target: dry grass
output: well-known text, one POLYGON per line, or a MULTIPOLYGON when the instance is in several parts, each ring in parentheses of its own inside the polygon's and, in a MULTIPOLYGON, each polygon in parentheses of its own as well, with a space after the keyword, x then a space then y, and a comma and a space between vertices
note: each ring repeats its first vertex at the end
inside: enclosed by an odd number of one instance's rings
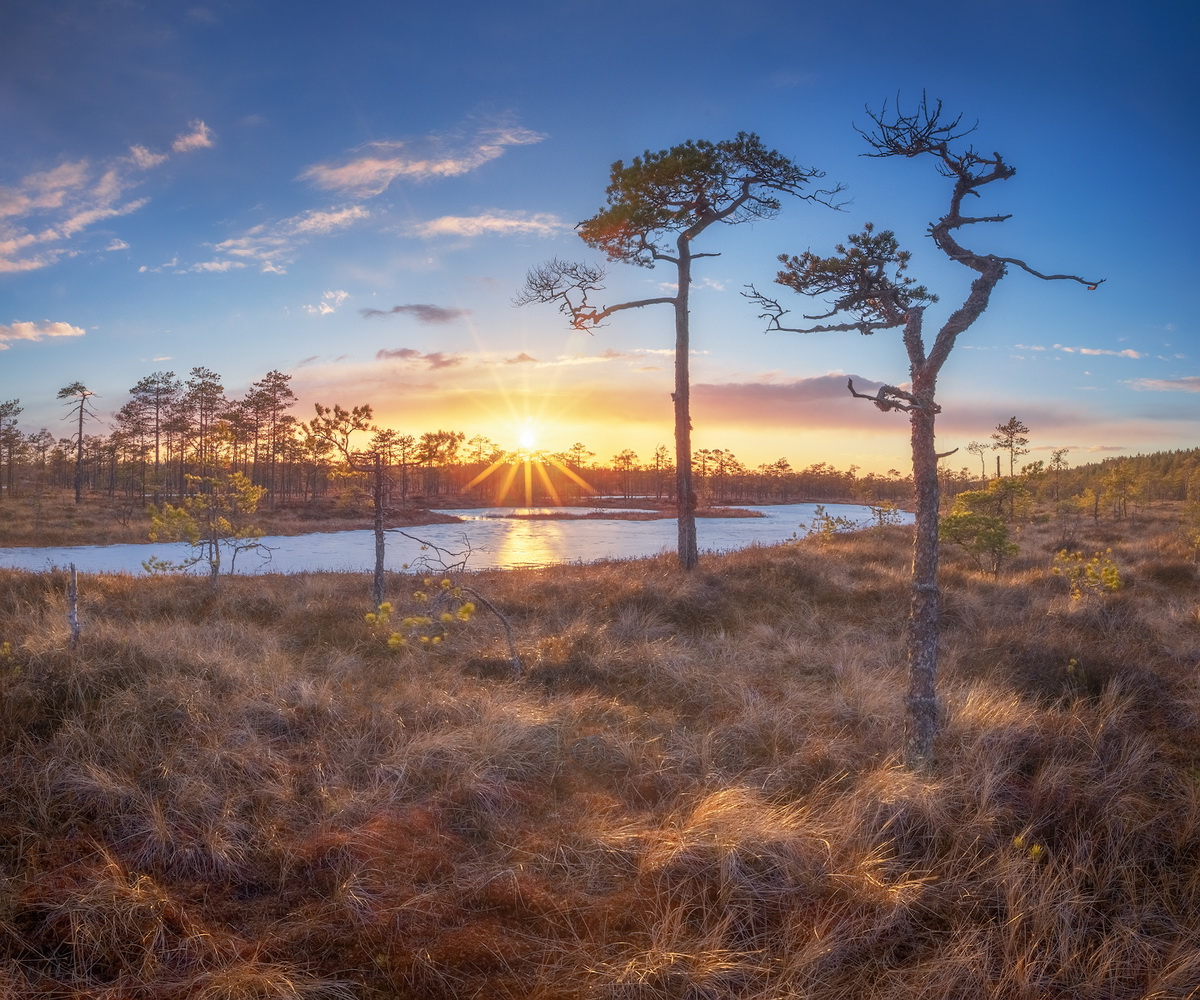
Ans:
MULTIPOLYGON (((1200 705, 1195 670, 1200 644, 1196 571, 1169 524, 1079 527, 1075 543, 1086 552, 1111 547, 1127 586, 1117 594, 1074 603, 1050 569, 1058 528, 1026 528, 1013 567, 993 580, 946 554, 945 725, 935 769, 917 776, 899 766, 909 536, 902 528, 707 559, 695 575, 679 577, 669 559, 479 575, 471 581, 513 620, 526 673, 511 677, 498 624, 481 615, 432 652, 393 652, 363 624, 368 580, 330 575, 225 580, 214 594, 204 581, 83 577, 83 639, 69 650, 61 576, 0 572, 0 713, 0 996, 104 998, 502 998, 634 1000, 725 998, 1087 1000, 1200 997, 1200 705)), ((392 576, 390 598, 403 600, 413 583, 392 576)))

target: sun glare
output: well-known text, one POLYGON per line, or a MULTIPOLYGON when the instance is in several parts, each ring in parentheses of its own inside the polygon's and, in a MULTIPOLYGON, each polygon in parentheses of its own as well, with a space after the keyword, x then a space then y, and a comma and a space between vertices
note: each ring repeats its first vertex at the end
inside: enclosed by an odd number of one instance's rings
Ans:
POLYGON ((539 433, 532 421, 527 418, 516 431, 517 451, 503 453, 462 488, 465 493, 496 475, 495 499, 500 503, 523 496, 526 506, 531 506, 535 493, 539 492, 555 505, 563 503, 549 470, 555 470, 562 476, 574 483, 586 493, 593 493, 593 487, 576 472, 555 457, 539 449, 539 433))

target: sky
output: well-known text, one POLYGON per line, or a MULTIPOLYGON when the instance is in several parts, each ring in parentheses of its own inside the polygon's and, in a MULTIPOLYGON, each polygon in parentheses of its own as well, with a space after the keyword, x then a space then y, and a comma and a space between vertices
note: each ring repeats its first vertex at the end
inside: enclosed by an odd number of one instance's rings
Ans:
MULTIPOLYGON (((848 397, 846 379, 904 385, 909 371, 898 333, 769 334, 742 292, 753 283, 799 315, 815 305, 772 283, 779 253, 825 252, 870 220, 914 252, 910 273, 941 297, 925 316, 930 336, 968 293, 971 272, 939 255, 925 231, 948 207, 949 185, 930 162, 863 157, 867 109, 912 108, 923 92, 976 128, 969 141, 1017 167, 1013 179, 986 188, 976 215, 1012 215, 964 234, 974 250, 1019 258, 1038 270, 1105 280, 1096 290, 1013 271, 998 285, 986 314, 959 340, 939 379, 939 450, 963 449, 948 464, 975 467, 964 447, 1015 415, 1030 428, 1031 459, 1065 447, 1072 466, 1115 455, 1200 446, 1200 335, 1196 315, 1200 67, 1200 5, 1180 0, 1019 0, 992 6, 924 0, 810 6, 789 0, 557 0, 469 0, 443 5, 386 0, 309 4, 271 0, 8 0, 0 9, 0 399, 20 399, 20 428, 71 433, 57 389, 78 380, 96 393, 94 431, 108 431, 132 384, 154 372, 212 368, 233 397, 274 369, 289 374, 302 420, 315 404, 371 405, 379 421, 408 433, 451 428, 513 448, 521 438, 553 453, 582 442, 599 463, 628 448, 644 459, 672 441, 673 317, 667 305, 619 313, 594 332, 574 332, 552 305, 512 305, 527 271, 550 258, 598 261, 573 228, 603 206, 611 163, 694 139, 722 140, 744 130, 843 189, 839 209, 787 197, 777 218, 707 230, 695 269, 691 308, 694 447, 731 450, 750 467, 785 457, 797 468, 823 461, 873 472, 909 468, 907 420, 848 397)), ((671 270, 609 264, 605 303, 673 293, 671 270)))

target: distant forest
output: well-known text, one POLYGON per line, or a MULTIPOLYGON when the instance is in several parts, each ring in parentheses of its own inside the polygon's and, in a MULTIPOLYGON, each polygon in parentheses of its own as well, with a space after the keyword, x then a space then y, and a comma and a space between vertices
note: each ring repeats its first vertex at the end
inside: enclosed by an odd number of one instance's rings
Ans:
MULTIPOLYGON (((408 433, 371 425, 369 405, 339 412, 359 418, 339 442, 319 420, 306 421, 291 412, 296 402, 288 375, 272 370, 239 399, 227 397, 219 375, 206 368, 193 368, 185 381, 171 372, 155 372, 134 384, 106 434, 89 402, 95 394, 76 381, 58 392, 74 434, 58 438, 45 428, 34 431, 20 427, 21 400, 0 401, 0 497, 34 497, 76 486, 81 496, 134 505, 176 499, 196 490, 206 477, 238 471, 267 490, 267 505, 336 504, 352 507, 370 502, 356 470, 378 459, 392 483, 389 504, 415 507, 458 497, 481 504, 574 502, 596 496, 672 502, 675 479, 671 451, 663 444, 647 457, 628 450, 600 457, 581 442, 560 453, 509 451, 485 436, 441 429, 408 433)), ((943 502, 950 504, 958 493, 987 487, 991 452, 1007 456, 1007 465, 1029 500, 1061 504, 1069 501, 1095 515, 1131 516, 1142 505, 1165 501, 1200 500, 1200 448, 1109 459, 1071 467, 1069 452, 1056 452, 1054 462, 1035 461, 1017 468, 1013 458, 1030 452, 993 432, 993 444, 971 446, 941 461, 943 502)), ((693 455, 693 470, 703 504, 840 501, 905 505, 912 500, 912 476, 894 468, 884 475, 819 462, 797 470, 785 457, 750 468, 726 448, 701 448, 693 455)))

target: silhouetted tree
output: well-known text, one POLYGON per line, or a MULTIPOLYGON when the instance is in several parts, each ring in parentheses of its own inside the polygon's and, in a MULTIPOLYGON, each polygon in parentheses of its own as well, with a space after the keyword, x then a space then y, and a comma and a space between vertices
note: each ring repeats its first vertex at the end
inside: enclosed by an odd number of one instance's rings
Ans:
POLYGON ((986 155, 971 148, 957 149, 957 143, 974 129, 959 130, 960 117, 943 123, 941 102, 931 109, 924 96, 914 114, 868 111, 874 129, 861 132, 876 157, 933 157, 940 173, 952 181, 949 210, 930 226, 929 234, 940 251, 976 274, 963 304, 946 319, 929 346, 923 332, 924 310, 938 299, 905 274, 911 255, 901 249, 892 231, 875 232, 870 223, 827 258, 808 252, 798 256, 781 255, 777 282, 803 295, 831 297, 832 302, 826 312, 808 316, 805 327, 784 327, 781 321, 787 310, 752 287, 748 296, 759 304, 770 329, 796 332, 857 331, 863 334, 900 327, 910 366, 910 389, 885 384, 873 395, 856 392, 851 379, 847 385, 854 397, 868 399, 882 411, 898 410, 909 414, 916 507, 911 606, 907 643, 909 670, 907 760, 915 767, 929 762, 939 721, 936 681, 940 618, 940 595, 937 583, 939 496, 938 455, 935 444, 936 380, 958 338, 982 315, 997 284, 1012 266, 1044 280, 1072 280, 1093 288, 1100 283, 1069 275, 1044 275, 1018 259, 977 252, 958 243, 958 231, 978 223, 1000 223, 1010 216, 975 217, 962 215, 963 199, 978 196, 986 185, 1011 178, 1015 170, 997 153, 986 155))
POLYGON ((416 460, 426 467, 425 480, 425 490, 427 494, 438 494, 441 489, 440 470, 455 463, 459 450, 465 438, 465 434, 460 431, 439 430, 423 433, 417 442, 416 460))
POLYGON ((639 468, 639 460, 637 454, 632 449, 624 449, 612 458, 612 467, 617 476, 618 488, 625 499, 631 498, 633 491, 633 473, 639 468))
POLYGON ((586 446, 580 442, 576 442, 565 452, 562 455, 563 462, 572 466, 577 470, 581 470, 586 467, 588 460, 595 457, 595 453, 586 448, 586 446))
POLYGON ((190 372, 182 402, 183 410, 193 417, 196 439, 196 455, 200 487, 207 488, 209 481, 207 474, 213 449, 213 424, 218 413, 225 404, 224 389, 218 374, 204 367, 195 367, 190 372))
POLYGON ((1018 456, 1028 454, 1029 450, 1026 446, 1029 442, 1028 435, 1031 429, 1013 415, 1006 423, 998 424, 991 436, 994 450, 1008 453, 1010 466, 1010 477, 1015 474, 1015 461, 1018 456))
POLYGON ((161 485, 161 460, 162 434, 172 406, 178 398, 182 385, 173 372, 158 371, 142 378, 130 389, 131 401, 135 401, 152 426, 154 441, 154 465, 153 488, 154 501, 158 502, 161 485))
POLYGON ((669 451, 665 445, 657 445, 653 457, 653 467, 656 499, 662 500, 664 492, 664 477, 673 469, 669 451))
POLYGON ((973 440, 967 444, 966 449, 968 452, 978 457, 981 463, 981 479, 985 481, 987 477, 986 470, 986 466, 984 457, 988 447, 985 443, 973 440))
POLYGON ((147 489, 146 468, 149 448, 150 418, 142 400, 132 396, 114 415, 117 427, 110 438, 124 456, 124 463, 128 470, 127 491, 131 496, 135 489, 140 490, 141 500, 145 500, 147 489))
POLYGON ((1054 474, 1053 482, 1054 484, 1054 499, 1056 503, 1060 500, 1060 487, 1061 475, 1068 467, 1066 456, 1070 450, 1066 448, 1053 449, 1049 468, 1054 474))
MULTIPOLYGON (((13 469, 18 437, 18 433, 15 426, 17 422, 16 417, 23 411, 18 398, 0 402, 0 450, 8 452, 6 489, 11 493, 14 482, 13 469)), ((1 499, 4 491, 0 491, 1 499)))
POLYGON ((400 477, 400 499, 402 504, 406 503, 410 486, 410 475, 409 470, 416 461, 417 449, 417 440, 412 434, 398 436, 395 441, 396 459, 400 477))
MULTIPOLYGON (((258 382, 253 383, 247 401, 257 410, 260 425, 259 433, 256 437, 256 452, 258 437, 265 437, 266 470, 259 480, 265 482, 268 489, 268 501, 271 507, 275 507, 276 469, 285 438, 290 437, 294 427, 294 420, 286 411, 297 399, 290 387, 291 376, 273 369, 258 382)), ((256 456, 256 469, 259 463, 256 456)))
POLYGON ((609 261, 652 267, 663 261, 675 267, 675 293, 599 307, 589 298, 604 289, 605 268, 555 259, 529 272, 516 304, 555 302, 577 330, 593 329, 617 311, 662 304, 673 306, 675 321, 675 374, 674 400, 678 525, 678 558, 683 569, 693 569, 698 561, 695 519, 696 496, 692 484, 689 357, 690 346, 689 301, 693 261, 716 254, 693 252, 694 241, 715 223, 733 224, 774 217, 782 207, 776 194, 785 193, 810 201, 823 201, 835 192, 806 192, 807 185, 823 173, 798 166, 782 154, 766 148, 756 134, 740 133, 733 139, 720 142, 694 141, 634 158, 627 167, 621 160, 612 164, 606 206, 577 227, 584 243, 605 253, 609 261))
POLYGON ((82 498, 84 451, 84 439, 83 428, 85 416, 96 416, 87 401, 96 394, 78 380, 60 389, 57 394, 58 399, 68 401, 68 407, 72 412, 72 418, 77 419, 77 431, 73 439, 76 447, 76 456, 74 480, 75 503, 80 505, 82 498))

